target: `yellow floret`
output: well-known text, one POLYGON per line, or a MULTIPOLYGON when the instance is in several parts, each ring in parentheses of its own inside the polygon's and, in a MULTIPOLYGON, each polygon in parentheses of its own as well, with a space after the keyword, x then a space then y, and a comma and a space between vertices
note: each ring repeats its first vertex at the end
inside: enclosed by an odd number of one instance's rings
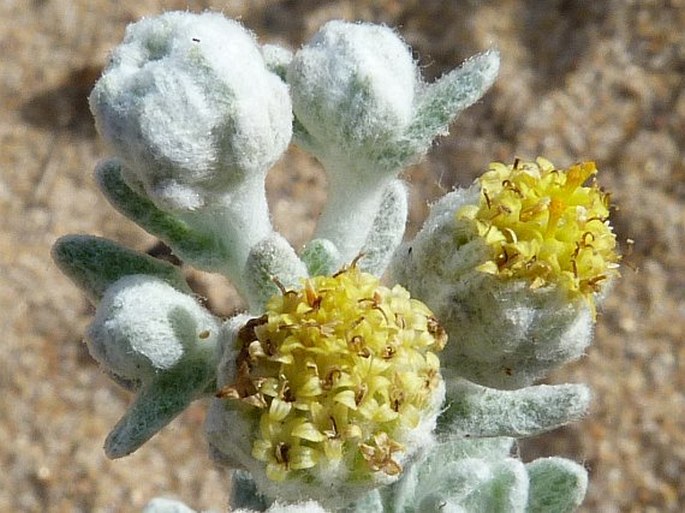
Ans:
POLYGON ((320 276, 305 280, 301 289, 286 291, 269 299, 266 314, 247 323, 238 336, 237 378, 235 383, 221 390, 218 396, 241 401, 248 411, 259 415, 259 429, 253 442, 252 455, 266 465, 267 475, 274 480, 284 480, 293 472, 321 465, 334 466, 342 463, 350 468, 350 475, 362 481, 376 471, 395 476, 402 468, 396 456, 404 451, 402 434, 417 426, 423 412, 435 408, 434 396, 440 385, 439 360, 435 354, 445 346, 447 336, 428 308, 399 286, 389 289, 381 286, 377 278, 352 266, 332 276, 320 276))
POLYGON ((616 239, 609 222, 609 195, 601 190, 593 180, 588 186, 582 185, 598 172, 593 161, 576 164, 564 170, 558 170, 547 160, 539 158, 534 162, 517 162, 509 166, 499 163, 491 163, 489 170, 478 180, 481 188, 479 204, 463 207, 457 213, 458 219, 473 220, 478 235, 492 248, 491 258, 480 266, 478 270, 503 277, 528 280, 532 289, 551 284, 560 286, 572 296, 584 296, 594 308, 593 296, 607 280, 617 275, 619 257, 616 251, 616 239))

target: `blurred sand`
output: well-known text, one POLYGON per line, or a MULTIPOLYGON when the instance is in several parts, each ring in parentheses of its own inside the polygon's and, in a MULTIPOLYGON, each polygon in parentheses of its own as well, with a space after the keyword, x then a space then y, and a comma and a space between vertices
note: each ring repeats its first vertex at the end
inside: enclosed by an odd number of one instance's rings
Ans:
MULTIPOLYGON (((203 404, 196 404, 137 453, 120 461, 107 461, 100 446, 130 398, 102 376, 79 341, 92 311, 80 293, 52 265, 48 251, 56 237, 70 232, 104 235, 144 251, 155 241, 111 209, 93 185, 92 168, 107 152, 95 136, 85 99, 109 49, 121 39, 125 25, 143 15, 179 8, 198 11, 210 6, 243 19, 263 40, 298 46, 329 18, 362 19, 397 26, 420 58, 427 78, 435 77, 477 51, 496 45, 503 55, 500 80, 484 100, 464 114, 426 160, 406 175, 414 186, 410 233, 416 230, 426 212, 425 203, 456 184, 468 184, 489 161, 544 155, 561 167, 582 159, 595 159, 601 171, 600 178, 620 208, 613 214, 619 238, 636 240, 622 275, 598 322, 596 342, 583 360, 558 372, 549 382, 589 382, 595 391, 594 413, 582 423, 525 443, 523 458, 561 454, 585 463, 592 477, 584 512, 678 512, 685 508, 685 269, 685 90, 685 1, 609 0, 394 1, 232 0, 221 2, 66 0, 6 0, 0 4, 0 98, 4 109, 0 124, 0 306, 3 337, 0 350, 0 510, 30 512, 139 511, 152 496, 175 495, 198 508, 225 508, 224 480, 210 465, 202 435, 203 404)), ((325 194, 324 182, 313 160, 295 150, 269 175, 270 199, 276 224, 298 248, 308 237, 325 194)), ((196 274, 219 311, 227 313, 239 305, 223 284, 196 274)))

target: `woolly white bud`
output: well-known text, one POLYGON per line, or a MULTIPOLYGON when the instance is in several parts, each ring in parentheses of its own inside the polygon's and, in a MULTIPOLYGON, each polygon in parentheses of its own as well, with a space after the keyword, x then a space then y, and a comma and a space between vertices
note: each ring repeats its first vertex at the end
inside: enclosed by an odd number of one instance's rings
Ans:
POLYGON ((296 53, 291 63, 287 77, 292 89, 293 107, 297 117, 311 137, 318 157, 325 161, 348 160, 351 152, 358 158, 372 154, 381 148, 383 144, 398 139, 412 121, 414 96, 418 74, 410 50, 394 31, 386 27, 370 24, 331 21, 324 26, 306 46, 296 53))
POLYGON ((146 381, 161 371, 169 370, 189 356, 197 353, 202 347, 213 348, 218 332, 217 320, 191 297, 178 291, 160 279, 144 275, 131 275, 120 279, 106 290, 87 335, 88 346, 92 356, 108 371, 119 377, 134 380, 146 381))
MULTIPOLYGON (((353 259, 362 249, 373 223, 387 224, 382 220, 383 209, 379 210, 389 183, 403 167, 425 154, 435 138, 446 133, 449 125, 460 112, 481 97, 495 79, 500 59, 495 51, 473 57, 432 84, 424 84, 409 48, 394 31, 382 26, 334 21, 325 25, 312 40, 294 55, 286 77, 291 89, 295 116, 294 131, 295 141, 318 158, 326 169, 329 185, 329 200, 320 217, 315 237, 330 240, 339 251, 343 262, 353 259)), ((400 230, 405 220, 400 219, 398 225, 400 230)))
POLYGON ((238 23, 215 13, 170 12, 157 17, 145 19, 129 26, 123 43, 113 52, 109 65, 89 98, 98 129, 125 164, 125 178, 130 185, 143 191, 161 208, 167 210, 192 210, 211 203, 214 195, 224 195, 246 180, 263 180, 267 169, 278 159, 289 143, 291 135, 292 114, 287 87, 276 75, 268 71, 254 37, 238 23))

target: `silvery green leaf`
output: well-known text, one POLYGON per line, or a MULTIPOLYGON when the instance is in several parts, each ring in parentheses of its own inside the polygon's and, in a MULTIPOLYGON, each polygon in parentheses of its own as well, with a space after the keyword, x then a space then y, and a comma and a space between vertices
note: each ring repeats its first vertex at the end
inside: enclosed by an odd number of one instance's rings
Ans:
POLYGON ((107 239, 88 235, 69 235, 58 239, 52 249, 52 257, 63 272, 88 295, 89 299, 95 303, 101 298, 107 288, 122 277, 137 274, 144 274, 158 277, 182 292, 191 293, 190 289, 186 283, 182 272, 175 266, 139 252, 127 248, 107 239))
POLYGON ((498 390, 480 386, 462 379, 447 379, 446 408, 439 420, 439 431, 459 436, 484 437, 497 437, 501 436, 524 437, 542 433, 580 419, 586 412, 589 406, 590 398, 589 389, 584 385, 578 384, 556 385, 539 385, 511 391, 498 390))
POLYGON ((571 513, 582 503, 587 489, 588 477, 586 469, 580 465, 567 459, 556 457, 538 459, 526 465, 530 480, 530 486, 527 513, 571 513))
POLYGON ((99 165, 96 171, 96 177, 99 187, 110 202, 118 211, 132 220, 144 229, 167 243, 180 258, 200 268, 210 270, 221 269, 227 254, 227 249, 222 247, 218 240, 206 234, 200 233, 178 218, 161 210, 149 199, 134 191, 125 181, 122 176, 122 163, 115 159, 110 159, 99 165))

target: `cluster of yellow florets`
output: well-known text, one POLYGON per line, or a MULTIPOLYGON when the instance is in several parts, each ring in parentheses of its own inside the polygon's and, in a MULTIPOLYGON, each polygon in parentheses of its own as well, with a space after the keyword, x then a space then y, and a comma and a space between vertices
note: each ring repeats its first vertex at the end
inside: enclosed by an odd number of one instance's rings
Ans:
POLYGON ((592 297, 606 280, 617 274, 618 258, 616 251, 616 239, 609 224, 609 197, 594 182, 587 186, 582 185, 598 172, 593 161, 576 164, 565 170, 558 170, 547 160, 538 157, 536 162, 516 162, 510 166, 499 163, 491 164, 489 170, 479 180, 481 190, 479 204, 466 206, 458 211, 457 218, 474 220, 478 235, 492 248, 492 258, 479 267, 481 271, 501 276, 529 280, 532 288, 555 284, 574 294, 580 294, 592 301, 592 297))
POLYGON ((342 464, 350 469, 350 477, 362 480, 376 471, 395 476, 403 470, 396 457, 404 451, 402 440, 407 432, 418 425, 428 408, 435 408, 435 394, 441 382, 437 352, 443 348, 447 337, 428 308, 399 286, 390 289, 380 286, 378 278, 352 267, 331 276, 320 276, 305 280, 303 289, 285 291, 269 300, 266 314, 249 322, 238 334, 237 381, 219 392, 220 396, 241 401, 251 411, 260 411, 259 428, 252 447, 252 456, 265 463, 267 477, 277 481, 287 478, 290 472, 307 469, 320 465, 330 469, 342 464))

